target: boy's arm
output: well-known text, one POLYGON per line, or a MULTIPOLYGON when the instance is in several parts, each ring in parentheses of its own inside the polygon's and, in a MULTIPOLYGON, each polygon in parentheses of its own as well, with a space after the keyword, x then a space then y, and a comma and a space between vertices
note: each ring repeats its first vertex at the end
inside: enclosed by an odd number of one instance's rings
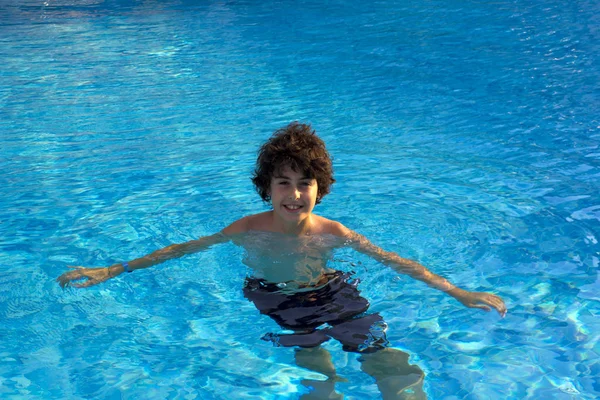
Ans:
POLYGON ((471 308, 480 308, 490 312, 491 307, 497 310, 500 315, 504 317, 507 309, 503 301, 500 297, 493 294, 482 292, 470 292, 457 287, 444 278, 431 272, 422 265, 412 260, 403 258, 392 252, 388 252, 374 245, 365 237, 347 228, 340 224, 338 234, 348 239, 349 243, 354 249, 370 256, 379 262, 390 267, 399 273, 408 275, 415 279, 421 280, 430 286, 445 292, 455 298, 464 305, 471 308))
MULTIPOLYGON (((147 268, 174 258, 178 258, 188 254, 199 252, 207 249, 213 245, 225 242, 229 240, 229 236, 224 230, 216 234, 179 244, 175 244, 165 247, 145 256, 132 260, 127 263, 129 272, 138 269, 147 268)), ((123 263, 119 263, 108 267, 97 268, 71 267, 76 269, 65 273, 58 277, 57 280, 61 287, 71 286, 79 288, 88 287, 100 283, 117 276, 124 272, 125 268, 123 263), (86 281, 79 283, 71 283, 82 279, 86 279, 86 281)))

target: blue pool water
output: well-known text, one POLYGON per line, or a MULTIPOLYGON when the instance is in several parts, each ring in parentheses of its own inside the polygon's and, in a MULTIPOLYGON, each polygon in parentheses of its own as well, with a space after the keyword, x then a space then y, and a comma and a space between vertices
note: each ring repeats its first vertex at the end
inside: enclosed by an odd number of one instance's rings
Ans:
MULTIPOLYGON (((267 209, 254 192, 249 179, 258 146, 275 129, 293 120, 311 122, 330 147, 338 182, 315 212, 341 221, 384 248, 417 260, 465 289, 491 291, 503 297, 510 309, 506 318, 463 307, 446 295, 395 273, 364 256, 343 250, 332 262, 334 267, 358 272, 363 293, 389 323, 388 339, 426 373, 424 389, 431 399, 592 399, 600 396, 600 260, 600 93, 599 88, 600 8, 595 1, 390 1, 258 1, 2 0, 0 7, 0 398, 288 399, 307 392, 301 380, 325 378, 295 365, 292 350, 273 347, 259 338, 278 327, 243 298, 241 287, 246 273, 241 250, 229 244, 116 279, 88 290, 60 290, 54 279, 72 265, 101 266, 138 257, 163 246, 216 232, 238 217, 267 209)), ((362 372, 356 357, 327 342, 339 374, 349 380, 336 386, 349 399, 378 398, 374 380, 362 372)))

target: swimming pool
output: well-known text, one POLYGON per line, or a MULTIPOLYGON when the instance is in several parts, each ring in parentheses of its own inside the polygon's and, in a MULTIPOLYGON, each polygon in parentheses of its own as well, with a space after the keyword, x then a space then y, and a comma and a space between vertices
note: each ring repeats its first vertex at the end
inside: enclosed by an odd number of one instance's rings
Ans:
MULTIPOLYGON (((263 334, 278 328, 244 299, 240 288, 246 273, 240 250, 230 244, 116 279, 88 290, 61 290, 53 280, 71 265, 101 266, 143 255, 157 248, 212 233, 245 214, 266 210, 248 180, 259 144, 277 128, 294 119, 312 123, 333 153, 337 184, 315 212, 341 221, 385 248, 415 259, 469 290, 492 290, 505 298, 510 309, 506 319, 465 308, 443 294, 390 271, 364 256, 342 251, 332 262, 341 269, 354 269, 361 278, 362 292, 389 323, 388 339, 426 373, 425 389, 430 398, 592 399, 600 396, 599 332, 600 134, 598 88, 598 4, 584 1, 413 2, 221 1, 25 1, 7 0, 0 7, 0 293, 0 398, 294 398, 306 392, 301 380, 324 378, 294 365, 293 352, 259 340, 263 334)), ((377 398, 374 381, 361 371, 357 359, 328 342, 339 374, 349 380, 336 386, 348 398, 377 398)))

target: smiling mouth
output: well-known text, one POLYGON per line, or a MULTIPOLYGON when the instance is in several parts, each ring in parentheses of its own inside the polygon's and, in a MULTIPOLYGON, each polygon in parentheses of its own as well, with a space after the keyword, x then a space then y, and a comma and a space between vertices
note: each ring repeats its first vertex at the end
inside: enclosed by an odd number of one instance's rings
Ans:
POLYGON ((302 208, 304 206, 298 205, 283 205, 284 208, 290 211, 296 211, 302 208))

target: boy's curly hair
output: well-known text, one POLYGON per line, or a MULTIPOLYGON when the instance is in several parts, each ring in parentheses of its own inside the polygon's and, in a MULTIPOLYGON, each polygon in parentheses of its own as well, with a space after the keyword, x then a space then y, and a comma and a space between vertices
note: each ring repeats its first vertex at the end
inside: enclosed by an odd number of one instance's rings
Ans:
POLYGON ((334 183, 332 161, 323 141, 316 134, 310 125, 293 122, 288 125, 274 132, 272 136, 259 150, 256 165, 252 179, 258 193, 265 202, 270 202, 270 189, 271 179, 276 172, 280 172, 283 168, 288 167, 295 171, 304 173, 307 177, 316 179, 318 186, 318 191, 316 203, 320 203, 321 199, 330 192, 330 187, 334 183))

